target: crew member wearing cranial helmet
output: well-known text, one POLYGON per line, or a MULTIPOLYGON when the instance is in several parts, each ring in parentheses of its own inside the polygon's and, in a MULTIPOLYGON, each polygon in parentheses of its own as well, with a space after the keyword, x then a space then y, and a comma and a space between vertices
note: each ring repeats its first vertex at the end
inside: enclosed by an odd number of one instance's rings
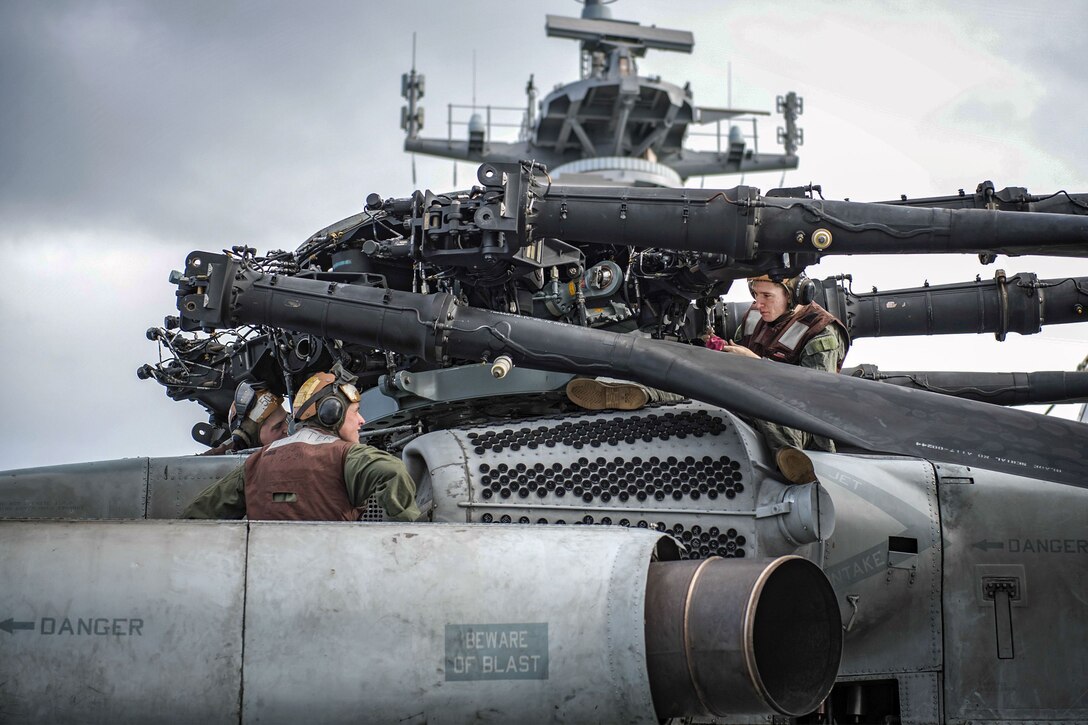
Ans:
MULTIPOLYGON (((803 274, 792 278, 774 278, 766 275, 748 279, 749 289, 754 301, 751 307, 741 319, 732 342, 709 334, 706 339, 707 347, 731 353, 833 372, 840 371, 850 343, 846 325, 813 301, 816 284, 803 274)), ((807 483, 817 480, 811 461, 801 450, 807 448, 835 451, 834 442, 824 437, 757 419, 754 423, 761 431, 775 456, 779 469, 787 479, 794 483, 807 483)))
POLYGON ((224 442, 199 455, 220 455, 267 445, 288 435, 287 415, 282 406, 283 398, 269 391, 261 389, 248 382, 243 382, 236 387, 235 395, 229 410, 229 427, 231 434, 224 442))
POLYGON ((400 458, 359 442, 359 428, 365 422, 358 409, 359 397, 354 378, 337 365, 332 372, 314 374, 300 388, 294 400, 294 418, 299 427, 295 433, 263 447, 248 458, 244 464, 201 493, 182 513, 182 518, 241 518, 247 515, 252 520, 360 520, 369 497, 376 496, 390 518, 410 522, 421 516, 415 501, 415 485, 400 458))

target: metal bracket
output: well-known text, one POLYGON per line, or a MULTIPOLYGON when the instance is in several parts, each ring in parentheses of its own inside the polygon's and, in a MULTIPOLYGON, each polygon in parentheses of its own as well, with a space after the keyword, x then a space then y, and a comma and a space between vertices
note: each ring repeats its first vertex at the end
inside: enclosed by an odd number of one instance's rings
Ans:
POLYGON ((1011 602, 1020 599, 1020 586, 1019 579, 1012 577, 985 577, 982 582, 984 599, 994 601, 997 655, 999 659, 1014 659, 1014 647, 1011 602))
POLYGON ((916 576, 918 556, 918 541, 915 537, 903 536, 890 536, 888 540, 887 569, 886 581, 891 582, 891 569, 903 569, 909 572, 908 585, 913 585, 916 576))
POLYGON ((849 632, 853 627, 858 614, 858 607, 860 599, 860 594, 849 594, 845 597, 848 604, 851 606, 852 610, 850 618, 846 624, 843 627, 844 632, 849 632))
POLYGON ((974 484, 974 478, 970 467, 956 464, 940 463, 934 463, 939 485, 962 484, 974 484))
POLYGON ((788 514, 792 509, 792 501, 785 501, 777 503, 761 506, 756 509, 755 518, 759 519, 788 514))
POLYGON ((1006 274, 1004 270, 998 269, 995 275, 996 288, 999 296, 998 313, 999 320, 997 329, 994 334, 997 341, 1005 341, 1009 328, 1009 304, 1006 274))
POLYGON ((984 598, 988 601, 995 601, 999 595, 1003 593, 1008 596, 1010 601, 1018 601, 1020 598, 1020 592, 1019 579, 1012 577, 987 577, 983 579, 983 590, 984 598))

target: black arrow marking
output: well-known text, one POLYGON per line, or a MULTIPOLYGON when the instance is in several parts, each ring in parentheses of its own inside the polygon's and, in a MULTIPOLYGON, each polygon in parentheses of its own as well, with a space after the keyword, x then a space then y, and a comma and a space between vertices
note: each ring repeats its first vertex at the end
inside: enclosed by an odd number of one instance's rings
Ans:
POLYGON ((972 544, 972 547, 985 551, 992 549, 1002 549, 1006 548, 1004 542, 994 542, 983 540, 972 544))
POLYGON ((35 628, 35 623, 32 621, 24 622, 20 621, 16 621, 12 618, 9 618, 3 621, 0 621, 0 629, 12 634, 17 630, 28 630, 33 631, 35 628))

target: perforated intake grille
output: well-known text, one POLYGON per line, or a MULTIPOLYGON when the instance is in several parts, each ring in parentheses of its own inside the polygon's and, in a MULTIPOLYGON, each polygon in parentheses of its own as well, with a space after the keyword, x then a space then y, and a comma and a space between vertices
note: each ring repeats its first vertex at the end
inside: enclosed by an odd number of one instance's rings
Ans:
POLYGON ((554 426, 539 425, 469 433, 468 438, 475 445, 474 452, 478 455, 525 449, 535 450, 541 447, 550 448, 563 445, 578 449, 627 444, 650 443, 655 440, 668 441, 672 438, 683 440, 689 437, 700 438, 706 435, 716 435, 725 430, 725 423, 704 411, 691 412, 668 412, 657 415, 616 416, 609 419, 598 418, 590 420, 566 421, 554 426))
POLYGON ((387 520, 384 509, 378 500, 376 496, 371 496, 366 502, 362 515, 361 520, 367 522, 381 522, 387 520))
POLYGON ((678 404, 625 413, 581 414, 561 419, 535 420, 458 432, 469 481, 469 500, 462 503, 471 522, 491 523, 611 525, 647 528, 671 534, 687 548, 686 558, 752 556, 755 530, 750 514, 755 504, 749 480, 753 470, 747 449, 728 417, 696 404, 678 404))
POLYGON ((731 499, 744 490, 739 464, 727 456, 695 458, 689 455, 682 459, 672 456, 662 459, 654 455, 645 460, 640 456, 607 458, 601 455, 592 460, 583 456, 568 465, 556 462, 549 466, 539 462, 530 465, 525 463, 491 465, 486 463, 479 464, 481 496, 484 500, 491 499, 527 498, 533 495, 543 498, 551 494, 561 498, 569 494, 587 503, 598 501, 606 503, 615 498, 622 502, 634 498, 639 501, 671 499, 677 501, 687 498, 694 501, 704 496, 712 500, 721 495, 731 499))

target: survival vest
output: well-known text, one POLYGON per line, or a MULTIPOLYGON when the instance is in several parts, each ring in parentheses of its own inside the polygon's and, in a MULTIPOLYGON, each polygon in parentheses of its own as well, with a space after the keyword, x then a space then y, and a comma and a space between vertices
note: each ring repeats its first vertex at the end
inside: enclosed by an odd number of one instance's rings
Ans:
POLYGON ((344 475, 344 464, 348 451, 353 445, 325 432, 304 426, 293 435, 275 442, 251 455, 245 463, 245 492, 247 515, 252 520, 293 520, 356 521, 361 518, 361 511, 353 506, 348 497, 344 475))
POLYGON ((741 337, 738 342, 762 357, 790 364, 799 364, 802 352, 806 344, 831 324, 837 326, 844 343, 843 353, 838 362, 839 370, 849 346, 849 337, 843 324, 830 313, 815 303, 809 303, 792 314, 786 315, 773 323, 765 323, 754 306, 749 309, 741 321, 741 337))

